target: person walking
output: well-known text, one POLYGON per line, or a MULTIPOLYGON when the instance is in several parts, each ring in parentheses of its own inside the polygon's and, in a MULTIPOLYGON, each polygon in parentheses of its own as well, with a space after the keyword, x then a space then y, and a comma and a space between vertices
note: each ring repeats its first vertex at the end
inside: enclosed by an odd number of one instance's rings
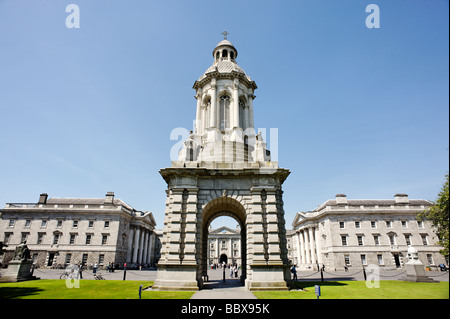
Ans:
POLYGON ((293 274, 293 279, 294 281, 298 280, 297 275, 296 265, 294 264, 291 270, 291 271, 293 274))

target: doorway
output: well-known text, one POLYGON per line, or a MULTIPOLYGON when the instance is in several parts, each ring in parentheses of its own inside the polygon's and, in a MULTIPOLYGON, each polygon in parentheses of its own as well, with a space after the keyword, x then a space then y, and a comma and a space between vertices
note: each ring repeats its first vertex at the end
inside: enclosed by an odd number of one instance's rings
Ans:
POLYGON ((394 253, 393 256, 394 254, 394 259, 396 267, 396 268, 400 268, 401 267, 400 258, 398 253, 394 253))
POLYGON ((49 267, 53 265, 54 257, 55 257, 55 253, 49 253, 47 265, 49 267))
POLYGON ((228 264, 228 258, 226 254, 222 254, 220 257, 219 263, 221 264, 226 263, 224 264, 228 264))

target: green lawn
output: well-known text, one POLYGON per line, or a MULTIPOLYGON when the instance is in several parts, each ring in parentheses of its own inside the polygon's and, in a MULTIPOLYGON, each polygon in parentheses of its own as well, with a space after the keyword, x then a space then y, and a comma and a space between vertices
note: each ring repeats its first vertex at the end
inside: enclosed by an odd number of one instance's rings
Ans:
MULTIPOLYGON (((296 282, 297 286, 307 291, 300 291, 295 290, 287 291, 273 291, 253 292, 258 299, 316 299, 314 288, 316 284, 321 286, 322 299, 449 299, 449 282, 431 283, 417 283, 402 281, 380 281, 380 288, 367 288, 364 281, 338 281, 334 282, 296 282)), ((0 283, 0 299, 138 299, 138 291, 141 284, 144 288, 153 285, 153 281, 128 281, 106 280, 80 280, 80 288, 66 288, 66 280, 36 280, 16 283, 0 283)), ((142 299, 188 299, 195 293, 192 291, 142 291, 142 299)))
MULTIPOLYGON (((0 299, 139 299, 139 287, 142 283, 143 288, 153 285, 153 281, 128 281, 106 280, 80 280, 80 288, 67 288, 65 280, 36 280, 14 283, 0 283, 0 299)), ((142 291, 142 299, 189 299, 195 292, 173 291, 142 291)))
POLYGON ((431 283, 419 283, 403 281, 380 281, 380 288, 367 288, 365 281, 337 281, 335 282, 297 282, 297 287, 302 288, 307 291, 296 291, 294 290, 282 292, 253 292, 258 299, 316 299, 315 290, 315 285, 321 286, 321 295, 320 299, 449 299, 449 282, 431 283))

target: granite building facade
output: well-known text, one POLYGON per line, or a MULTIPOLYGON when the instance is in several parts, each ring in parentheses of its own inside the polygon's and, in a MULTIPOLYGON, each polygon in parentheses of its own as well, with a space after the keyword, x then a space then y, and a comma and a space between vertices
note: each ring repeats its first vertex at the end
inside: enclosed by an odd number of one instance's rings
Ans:
POLYGON ((407 252, 409 245, 414 247, 418 250, 420 262, 429 267, 433 267, 443 263, 449 263, 438 251, 443 248, 437 245, 438 239, 429 222, 418 221, 416 217, 418 213, 427 209, 433 204, 429 201, 420 199, 411 199, 405 194, 396 194, 394 199, 368 200, 350 200, 343 194, 338 194, 335 199, 331 199, 323 203, 315 210, 308 212, 298 212, 292 224, 294 230, 290 231, 292 262, 298 265, 300 269, 306 270, 324 266, 328 270, 343 270, 344 266, 358 268, 371 264, 380 266, 385 269, 394 269, 403 267, 407 260, 407 252))
POLYGON ((119 199, 114 199, 114 193, 108 192, 104 198, 48 198, 47 194, 41 194, 37 203, 7 203, 5 207, 0 210, 0 241, 7 245, 2 256, 2 264, 6 265, 13 257, 15 247, 24 240, 31 251, 31 257, 36 267, 63 267, 68 264, 78 264, 82 262, 88 266, 96 264, 102 267, 112 263, 117 267, 122 267, 126 262, 130 267, 140 265, 153 265, 157 262, 159 239, 155 232, 156 223, 151 212, 138 211, 119 199))

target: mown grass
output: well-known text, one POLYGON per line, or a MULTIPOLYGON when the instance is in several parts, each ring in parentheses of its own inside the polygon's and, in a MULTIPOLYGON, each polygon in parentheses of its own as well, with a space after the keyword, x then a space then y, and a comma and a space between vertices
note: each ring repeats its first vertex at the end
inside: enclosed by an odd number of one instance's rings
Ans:
POLYGON ((297 288, 301 288, 305 291, 290 290, 292 291, 276 291, 270 292, 268 291, 254 292, 254 295, 259 299, 316 299, 315 290, 315 285, 321 286, 321 294, 320 299, 449 299, 449 282, 431 283, 421 283, 402 281, 380 281, 380 288, 368 288, 365 281, 340 281, 322 282, 318 282, 296 282, 297 288))
MULTIPOLYGON (((366 281, 328 281, 326 282, 297 282, 296 286, 304 291, 293 290, 289 291, 269 291, 253 292, 258 299, 316 299, 314 288, 316 284, 321 286, 321 299, 449 299, 449 282, 431 283, 418 283, 402 281, 380 281, 380 288, 366 288, 366 281)), ((16 283, 0 283, 0 299, 139 299, 138 288, 141 284, 145 288, 153 285, 153 281, 128 281, 106 280, 80 280, 80 288, 67 288, 65 280, 35 280, 16 283)), ((192 297, 194 291, 142 291, 141 299, 188 299, 192 297)))
MULTIPOLYGON (((149 286, 153 285, 153 281, 128 281, 106 280, 80 280, 80 288, 67 288, 65 280, 36 280, 14 283, 0 283, 0 299, 139 299, 139 288, 142 284, 144 289, 149 286)), ((141 298, 144 299, 189 299, 195 292, 173 291, 142 291, 141 298)))

